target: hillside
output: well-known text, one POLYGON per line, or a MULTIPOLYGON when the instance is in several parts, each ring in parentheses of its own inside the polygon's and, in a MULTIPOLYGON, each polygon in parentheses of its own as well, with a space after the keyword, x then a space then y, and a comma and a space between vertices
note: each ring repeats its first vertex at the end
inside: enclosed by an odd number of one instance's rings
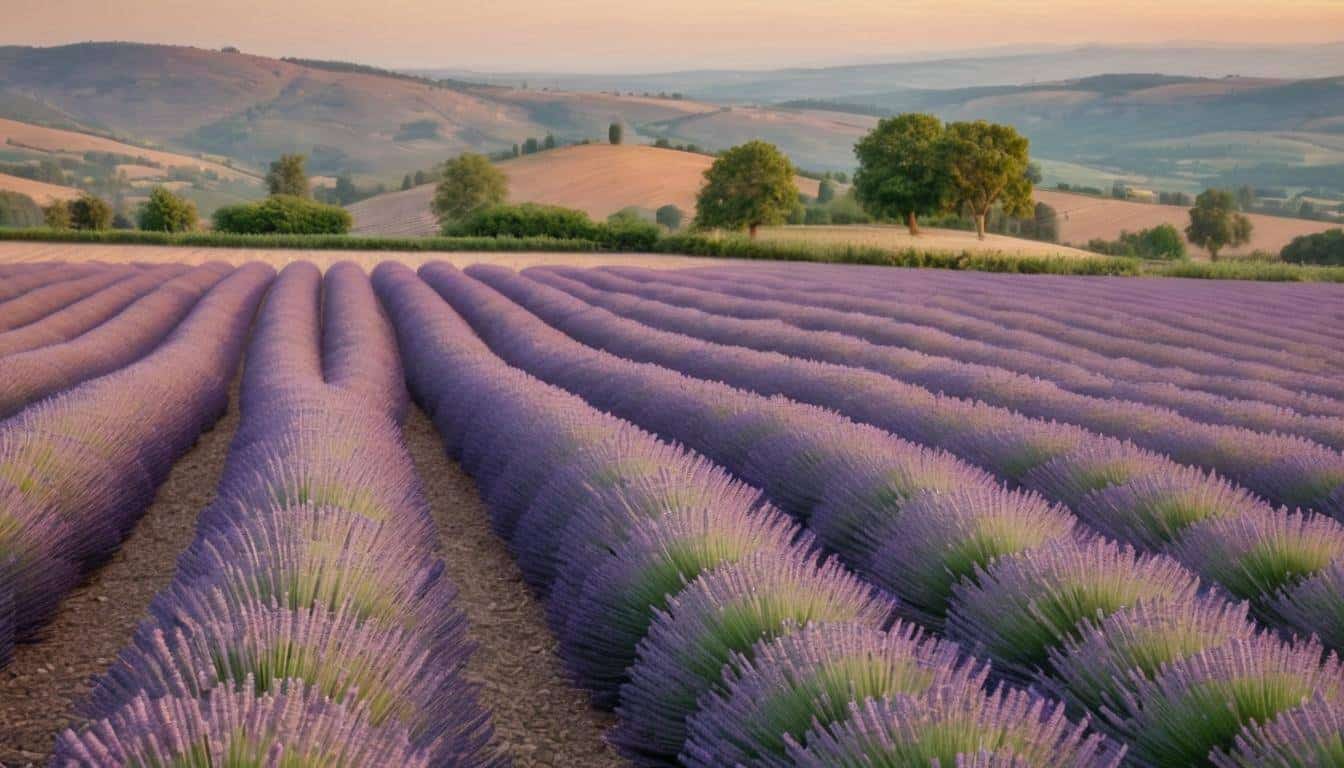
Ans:
POLYGON ((16 192, 27 196, 39 205, 44 207, 57 200, 72 200, 80 196, 80 191, 74 188, 52 184, 0 173, 0 191, 16 192))
MULTIPOLYGON (((498 164, 509 178, 510 201, 551 204, 579 209, 600 220, 625 207, 634 206, 651 210, 672 203, 688 213, 694 212, 696 194, 713 159, 703 155, 644 146, 595 144, 569 147, 514 159, 498 164)), ((439 229, 429 207, 435 188, 432 184, 378 196, 350 206, 357 233, 388 235, 430 235, 439 229)), ((799 177, 798 186, 805 194, 816 196, 819 182, 799 177)))
POLYGON ((0 118, 0 147, 12 151, 27 150, 47 155, 66 155, 82 157, 87 152, 106 153, 144 161, 124 164, 132 178, 153 178, 167 169, 177 168, 212 173, 226 180, 259 179, 256 174, 206 159, 134 145, 91 134, 46 127, 0 118))
MULTIPOLYGON (((1035 194, 1036 200, 1054 207, 1058 215, 1061 241, 1082 246, 1095 237, 1114 241, 1123 229, 1132 232, 1169 223, 1182 231, 1189 223, 1188 208, 1148 204, 1038 189, 1035 194)), ((1252 240, 1249 245, 1225 251, 1229 254, 1243 254, 1261 250, 1277 253, 1295 237, 1337 228, 1340 224, 1249 214, 1254 227, 1252 240)), ((1192 247, 1192 253, 1206 256, 1207 252, 1192 247)))

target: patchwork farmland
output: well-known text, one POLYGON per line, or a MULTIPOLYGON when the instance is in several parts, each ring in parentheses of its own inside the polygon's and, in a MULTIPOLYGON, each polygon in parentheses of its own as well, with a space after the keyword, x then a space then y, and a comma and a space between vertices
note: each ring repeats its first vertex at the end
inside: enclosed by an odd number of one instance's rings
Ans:
POLYGON ((1337 752, 1344 713, 1344 336, 1344 294, 1338 285, 1074 277, 575 254, 395 258, 333 254, 4 243, 0 260, 0 763, 72 765, 799 766, 1310 766, 1337 752))

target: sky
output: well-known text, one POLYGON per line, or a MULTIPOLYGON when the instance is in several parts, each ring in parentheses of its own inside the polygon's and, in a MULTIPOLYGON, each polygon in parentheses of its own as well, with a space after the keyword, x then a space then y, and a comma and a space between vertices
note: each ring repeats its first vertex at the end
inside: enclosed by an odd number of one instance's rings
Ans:
POLYGON ((1219 44, 1303 44, 1344 41, 1344 0, 873 0, 678 0, 661 4, 646 0, 526 0, 522 2, 427 0, 0 0, 0 44, 53 45, 90 40, 119 40, 218 47, 232 45, 255 54, 351 60, 389 67, 436 67, 499 72, 640 72, 716 68, 765 68, 895 60, 925 54, 996 47, 1091 44, 1160 44, 1174 40, 1219 44))

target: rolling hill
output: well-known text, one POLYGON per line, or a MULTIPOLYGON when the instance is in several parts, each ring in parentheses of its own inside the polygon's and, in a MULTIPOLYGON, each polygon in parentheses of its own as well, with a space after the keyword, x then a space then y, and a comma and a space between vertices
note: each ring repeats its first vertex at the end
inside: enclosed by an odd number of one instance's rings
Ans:
MULTIPOLYGON (((1169 223, 1182 232, 1189 223, 1188 208, 1148 204, 1046 190, 1036 190, 1035 199, 1057 209, 1061 241, 1082 246, 1095 237, 1113 241, 1118 238, 1122 230, 1133 232, 1169 223)), ((1295 237, 1339 228, 1340 224, 1249 214, 1253 226, 1252 241, 1248 245, 1226 250, 1226 254, 1244 254, 1259 250, 1277 253, 1295 237)), ((1207 257, 1206 252, 1192 246, 1192 253, 1207 257)))
POLYGON ((260 179, 257 174, 220 163, 213 160, 138 146, 91 134, 36 125, 0 118, 0 145, 12 151, 27 150, 38 155, 83 157, 87 152, 104 153, 142 161, 124 163, 132 178, 153 178, 163 175, 167 169, 185 169, 212 173, 229 180, 260 179))
MULTIPOLYGON (((562 148, 503 162, 498 165, 509 177, 510 201, 550 204, 579 209, 600 220, 630 205, 651 210, 671 203, 689 214, 694 211, 696 195, 712 159, 703 155, 644 146, 592 144, 562 148)), ((350 206, 357 234, 416 236, 435 234, 439 227, 429 208, 436 187, 431 184, 375 197, 350 206)), ((819 182, 799 177, 797 182, 801 191, 815 197, 819 182)))
POLYGON ((32 180, 26 178, 0 173, 0 191, 16 192, 27 196, 40 206, 45 207, 58 200, 72 200, 78 198, 81 193, 78 189, 32 180))

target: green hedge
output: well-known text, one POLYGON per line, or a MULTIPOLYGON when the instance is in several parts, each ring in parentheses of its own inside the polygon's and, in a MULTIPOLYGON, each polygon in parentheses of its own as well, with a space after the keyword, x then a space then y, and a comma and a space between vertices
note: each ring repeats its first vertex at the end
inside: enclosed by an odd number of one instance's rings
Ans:
POLYGON ((565 240, 574 239, 596 242, 611 250, 626 251, 649 251, 655 248, 661 235, 661 229, 654 223, 628 219, 604 223, 593 221, 585 212, 561 207, 532 204, 487 206, 444 228, 444 235, 458 237, 547 237, 565 240))
POLYGON ((1297 237, 1281 251, 1283 260, 1290 263, 1340 266, 1344 266, 1344 229, 1332 229, 1320 233, 1297 237))
POLYGON ((551 252, 647 251, 678 255, 765 260, 825 262, 1013 273, 1171 277, 1229 280, 1344 282, 1344 267, 1327 267, 1261 262, 1150 262, 1120 257, 1036 257, 994 253, 957 253, 910 250, 894 251, 871 247, 752 241, 744 237, 709 237, 698 235, 673 235, 660 238, 652 248, 617 248, 595 241, 538 237, 446 237, 406 238, 329 235, 240 235, 213 232, 171 233, 114 230, 93 231, 0 228, 0 240, 261 249, 396 251, 423 252, 509 252, 528 251, 551 252))
POLYGON ((353 223, 352 215, 342 208, 295 196, 275 195, 259 202, 234 205, 218 209, 213 215, 214 229, 219 232, 235 234, 273 234, 340 235, 348 233, 353 223))

